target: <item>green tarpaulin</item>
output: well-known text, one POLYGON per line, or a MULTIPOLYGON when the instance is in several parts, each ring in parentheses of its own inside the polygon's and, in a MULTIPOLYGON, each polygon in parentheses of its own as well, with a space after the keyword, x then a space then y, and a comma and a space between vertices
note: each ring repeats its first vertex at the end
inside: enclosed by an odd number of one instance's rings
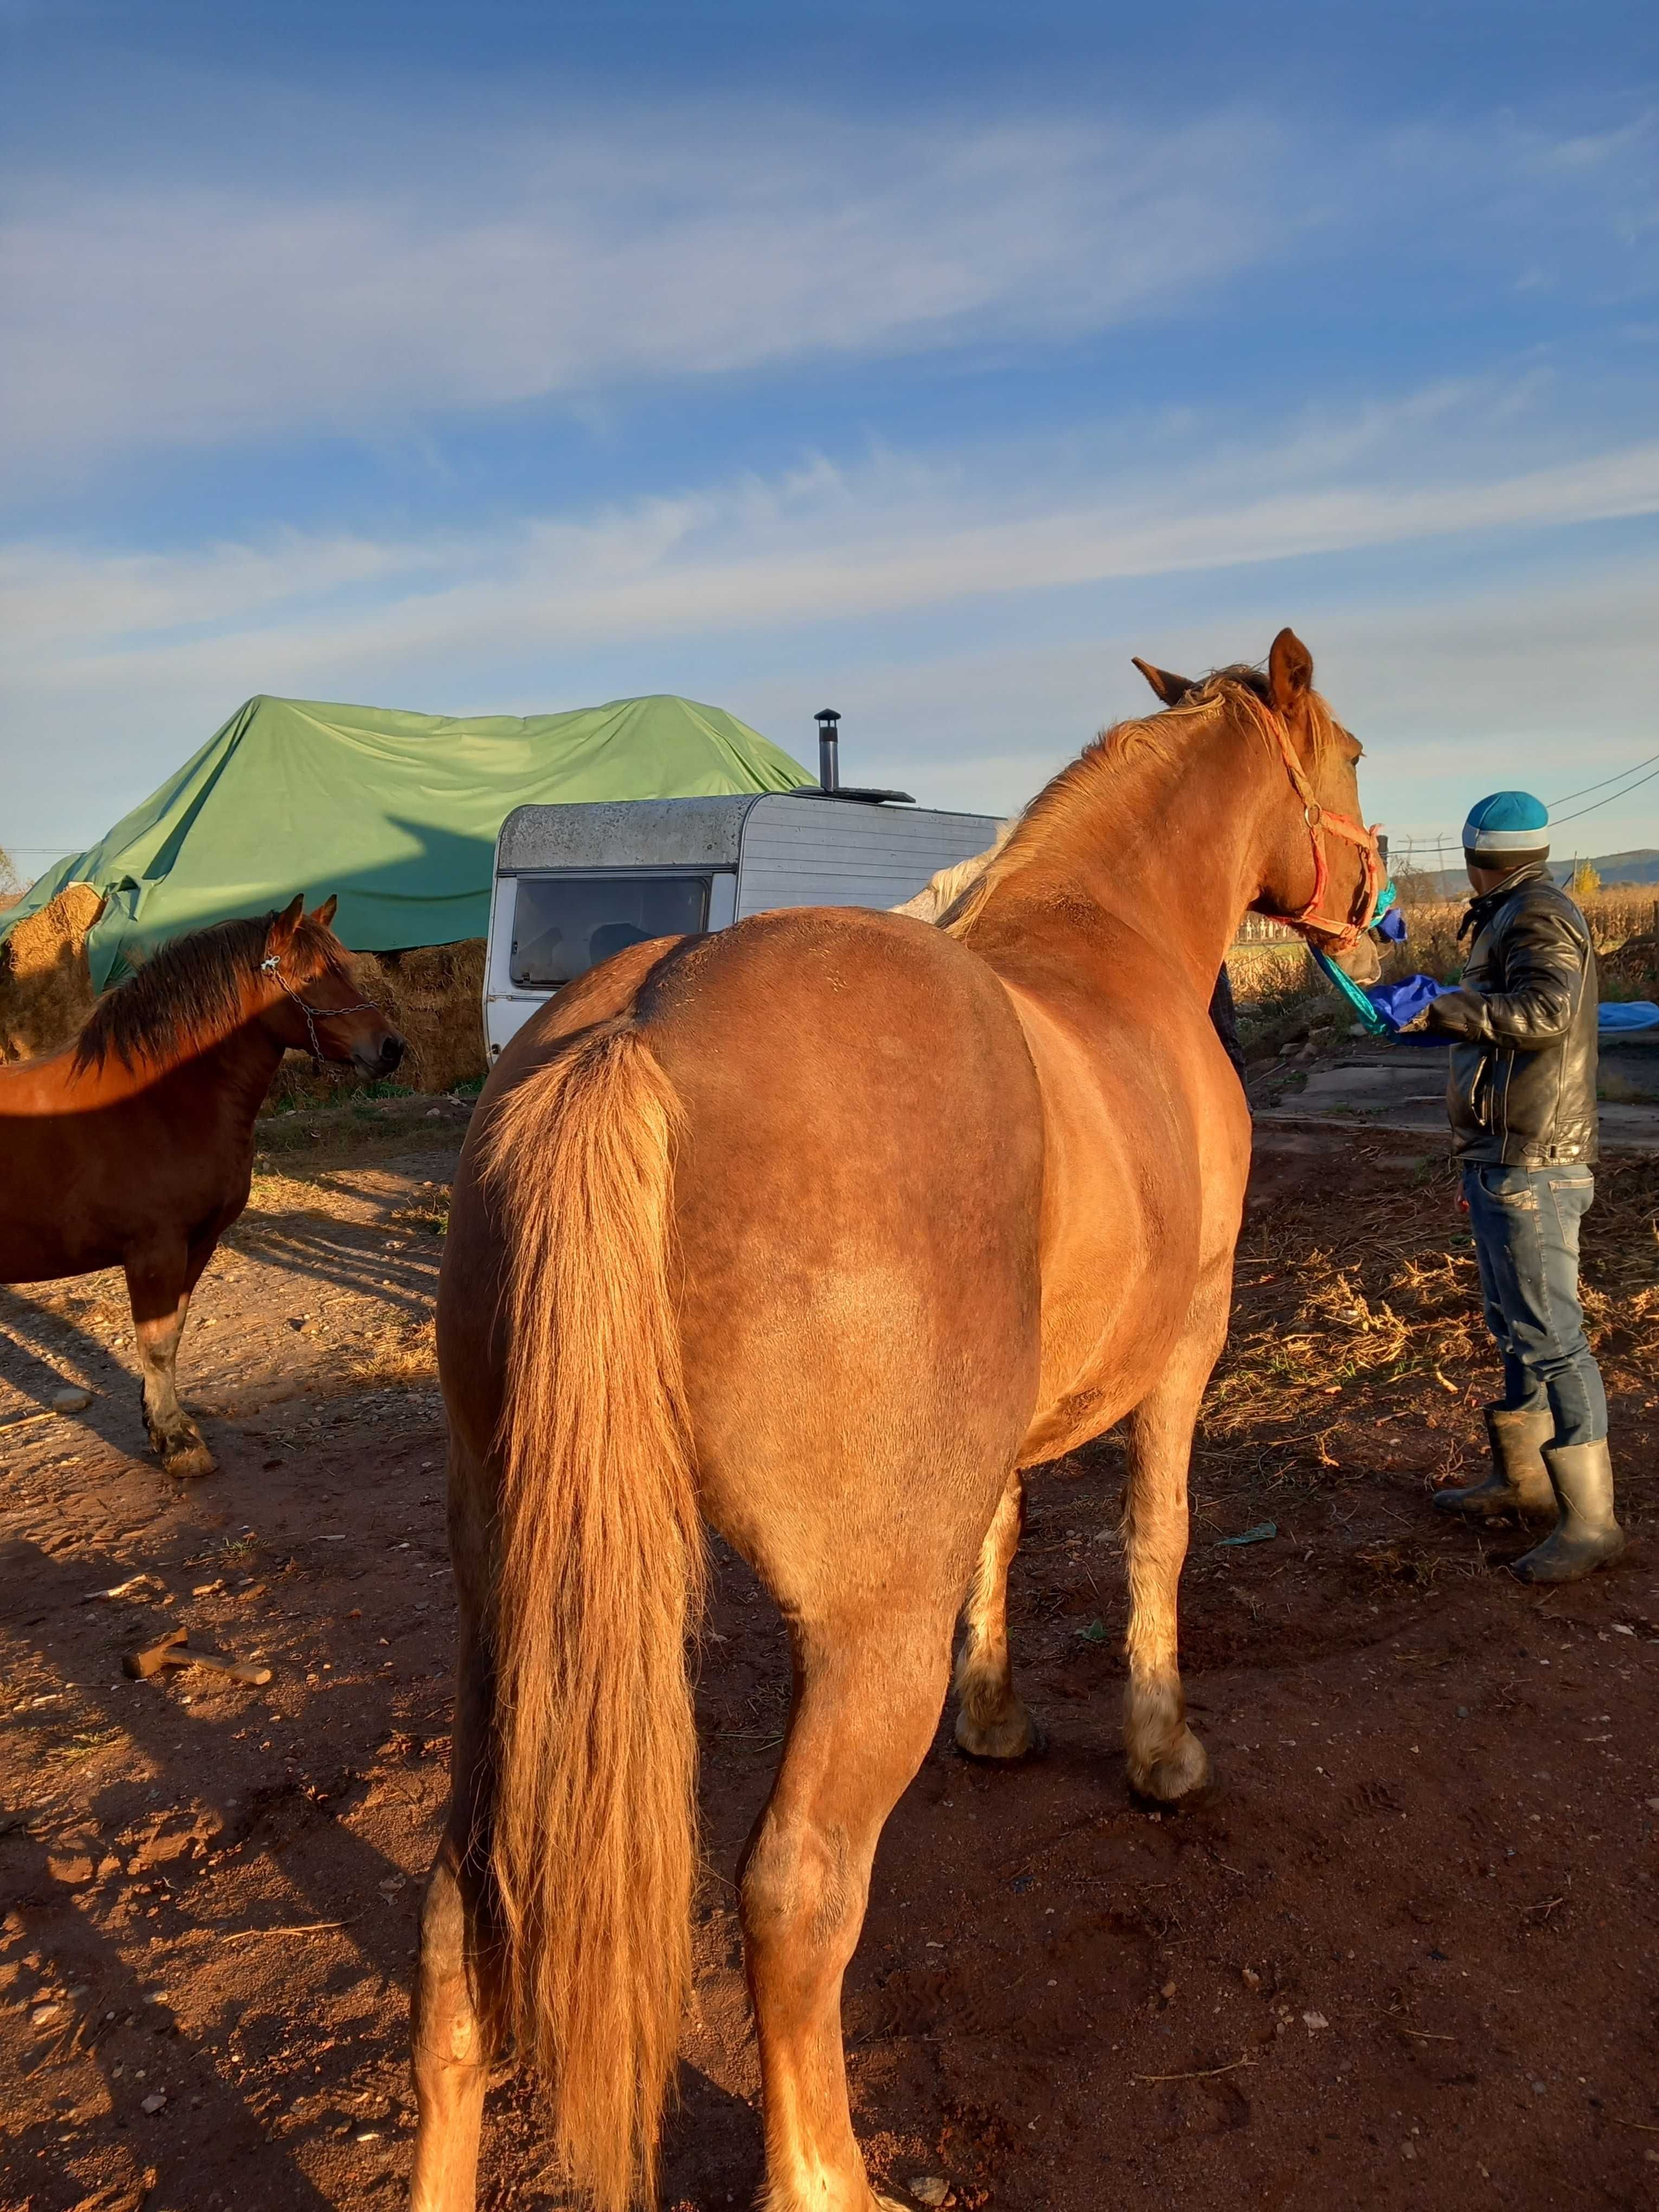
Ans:
POLYGON ((270 909, 303 890, 310 905, 337 893, 337 931, 351 949, 374 952, 448 943, 485 934, 495 840, 504 816, 519 804, 703 796, 795 788, 813 780, 796 761, 731 714, 674 696, 657 696, 540 716, 458 719, 260 696, 250 700, 188 763, 88 851, 58 864, 0 923, 0 933, 72 882, 89 882, 109 902, 88 945, 94 988, 106 986, 128 941, 147 945, 222 919, 270 909))

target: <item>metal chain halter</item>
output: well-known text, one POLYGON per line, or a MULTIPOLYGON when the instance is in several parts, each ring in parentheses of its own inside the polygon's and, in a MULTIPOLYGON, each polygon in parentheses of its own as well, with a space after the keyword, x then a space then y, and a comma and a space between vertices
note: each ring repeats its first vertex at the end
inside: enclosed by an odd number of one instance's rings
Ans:
POLYGON ((260 972, 273 975, 283 991, 299 1006, 305 1018, 313 1070, 319 1073, 325 1061, 317 1029, 317 1022, 363 1011, 382 1011, 374 1001, 366 1000, 342 1007, 315 1009, 293 988, 283 972, 279 957, 271 954, 260 963, 260 972))

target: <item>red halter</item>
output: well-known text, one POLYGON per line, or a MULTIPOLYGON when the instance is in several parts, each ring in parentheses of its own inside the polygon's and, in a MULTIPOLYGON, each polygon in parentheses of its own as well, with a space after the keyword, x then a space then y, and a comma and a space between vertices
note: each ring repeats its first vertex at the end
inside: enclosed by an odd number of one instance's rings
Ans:
POLYGON ((1376 919, 1378 901, 1386 884, 1386 870, 1381 854, 1377 830, 1321 805, 1297 755, 1283 716, 1271 710, 1248 690, 1243 694, 1264 726, 1280 756, 1295 793, 1302 801, 1314 860, 1315 883, 1309 902, 1295 913, 1270 915, 1267 918, 1329 939, 1335 951, 1348 951, 1376 919), (1320 911, 1329 878, 1324 837, 1328 831, 1358 848, 1364 856, 1362 881, 1352 916, 1338 921, 1320 911))

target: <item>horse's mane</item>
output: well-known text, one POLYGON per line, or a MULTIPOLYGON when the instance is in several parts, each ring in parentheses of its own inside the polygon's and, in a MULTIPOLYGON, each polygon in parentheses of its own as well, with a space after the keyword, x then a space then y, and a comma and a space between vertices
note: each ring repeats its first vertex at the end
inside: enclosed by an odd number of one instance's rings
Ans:
MULTIPOLYGON (((224 1036, 241 1016, 249 982, 266 957, 275 914, 224 921, 171 941, 151 953, 134 974, 100 998, 75 1042, 74 1072, 102 1067, 112 1054, 131 1071, 140 1060, 159 1067, 183 1058, 199 1042, 224 1036)), ((332 933, 307 915, 297 925, 289 955, 296 980, 313 976, 333 961, 332 933)))
POLYGON ((985 857, 983 871, 959 891, 953 903, 938 918, 939 927, 957 935, 973 920, 991 892, 1031 859, 1034 850, 1079 816, 1092 813, 1099 798, 1099 783, 1133 755, 1149 751, 1164 759, 1171 757, 1183 723, 1224 703, 1230 688, 1247 690, 1265 705, 1272 703, 1267 676, 1259 667, 1241 664, 1219 668, 1196 680, 1176 704, 1149 716, 1133 718, 1103 729, 1074 760, 1060 769, 1030 803, 1003 841, 985 857))

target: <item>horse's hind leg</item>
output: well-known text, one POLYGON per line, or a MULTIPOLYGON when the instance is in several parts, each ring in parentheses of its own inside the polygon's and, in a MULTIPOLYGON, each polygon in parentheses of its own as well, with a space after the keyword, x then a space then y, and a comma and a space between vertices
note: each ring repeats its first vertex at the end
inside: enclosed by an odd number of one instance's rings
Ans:
POLYGON ((959 1748, 974 1758, 1014 1760, 1042 1748, 1042 1735, 1013 1688, 1006 1617, 1007 1577, 1023 1527, 1024 1492, 1018 1472, 1012 1474, 982 1546, 964 1612, 966 1632, 957 1667, 955 1686, 959 1702, 954 1736, 959 1748))
POLYGON ((1125 1698, 1125 1740, 1131 1784, 1138 1791, 1164 1802, 1175 1802, 1200 1790, 1210 1778, 1210 1759, 1187 1723, 1177 1652, 1178 1586, 1188 1540, 1188 1475, 1193 1433, 1204 1389, 1224 1339, 1231 1286, 1230 1272, 1224 1270, 1218 1284, 1206 1285, 1194 1302, 1186 1332, 1158 1382, 1131 1417, 1124 1533, 1130 1602, 1127 1645, 1130 1674, 1125 1698))
POLYGON ((197 1424, 179 1401, 176 1383, 176 1358, 193 1288, 214 1248, 214 1239, 189 1247, 182 1237, 128 1255, 125 1270, 141 1369, 143 1413, 149 1438, 167 1472, 179 1478, 201 1477, 216 1472, 216 1463, 197 1424))
POLYGON ((409 2212, 472 2212, 484 2094, 501 2029, 483 1865, 487 1819, 489 1680, 479 1638, 464 1626, 453 1736, 451 1805, 424 1899, 411 2021, 411 2046, 417 2115, 409 2212))
POLYGON ((925 1756, 938 1722, 948 1678, 952 1606, 948 1596, 939 1607, 898 1618, 794 1624, 795 1705, 784 1758, 771 1797, 744 1853, 738 1889, 763 2074, 768 2182, 760 2203, 767 2212, 870 2212, 876 2204, 852 2128, 846 2086, 841 2016, 842 1980, 862 1928, 874 1850, 884 1820, 925 1756))

